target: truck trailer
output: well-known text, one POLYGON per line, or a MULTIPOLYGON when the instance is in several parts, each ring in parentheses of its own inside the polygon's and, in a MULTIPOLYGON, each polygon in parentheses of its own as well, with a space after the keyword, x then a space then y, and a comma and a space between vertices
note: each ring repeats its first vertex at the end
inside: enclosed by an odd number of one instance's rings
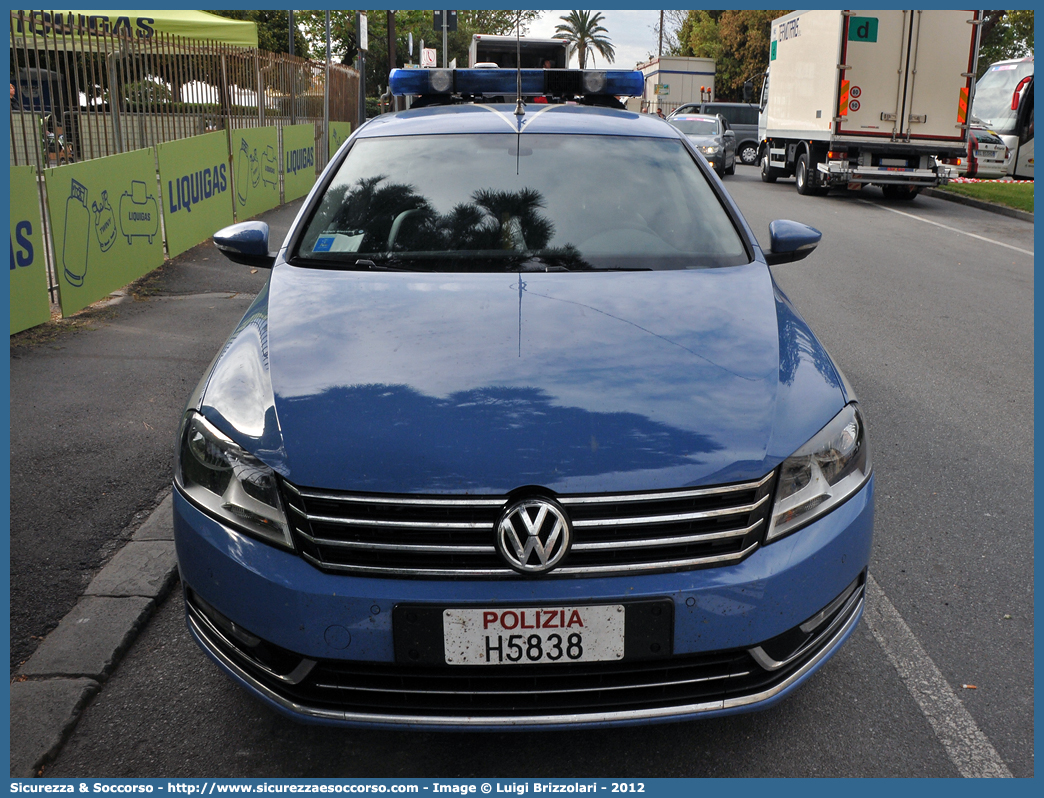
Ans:
POLYGON ((759 122, 761 175, 765 183, 793 175, 799 194, 820 194, 837 187, 859 189, 866 185, 880 185, 888 198, 911 199, 923 188, 944 184, 957 175, 957 166, 966 155, 981 21, 981 11, 941 10, 816 10, 793 12, 772 22, 769 67, 763 84, 759 122))

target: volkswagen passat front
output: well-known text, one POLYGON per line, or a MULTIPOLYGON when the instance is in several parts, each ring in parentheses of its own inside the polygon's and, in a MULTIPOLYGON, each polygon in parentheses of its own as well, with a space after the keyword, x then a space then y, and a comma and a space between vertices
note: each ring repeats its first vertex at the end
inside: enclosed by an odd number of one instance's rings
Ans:
POLYGON ((321 177, 277 255, 269 255, 265 225, 249 222, 214 237, 231 258, 273 269, 270 279, 190 399, 179 436, 174 528, 190 629, 201 647, 246 689, 293 718, 325 723, 422 728, 540 728, 682 719, 768 706, 797 686, 839 648, 860 617, 872 532, 873 481, 863 415, 841 373, 773 280, 767 264, 802 258, 819 234, 794 222, 774 222, 765 252, 682 133, 656 120, 608 107, 488 105, 453 103, 378 117, 356 132, 321 177))

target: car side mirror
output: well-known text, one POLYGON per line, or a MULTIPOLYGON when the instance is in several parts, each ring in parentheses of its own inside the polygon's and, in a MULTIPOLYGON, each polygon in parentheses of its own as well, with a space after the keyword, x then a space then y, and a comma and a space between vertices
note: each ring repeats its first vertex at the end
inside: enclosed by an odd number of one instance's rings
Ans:
POLYGON ((807 225, 789 220, 775 220, 769 224, 770 242, 770 250, 763 252, 769 266, 797 261, 806 257, 816 248, 822 237, 821 232, 807 225))
POLYGON ((735 134, 733 130, 729 129, 724 132, 724 136, 727 138, 735 138, 735 134))
POLYGON ((256 221, 247 221, 224 228, 213 235, 214 244, 225 256, 234 262, 258 268, 270 269, 274 266, 275 256, 269 253, 269 227, 267 223, 256 221))

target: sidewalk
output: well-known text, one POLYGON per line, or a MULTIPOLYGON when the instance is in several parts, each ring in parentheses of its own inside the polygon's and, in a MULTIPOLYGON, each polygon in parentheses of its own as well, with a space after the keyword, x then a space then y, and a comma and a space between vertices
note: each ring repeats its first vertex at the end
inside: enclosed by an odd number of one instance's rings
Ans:
MULTIPOLYGON (((232 264, 209 241, 181 255, 128 288, 117 302, 103 303, 73 318, 35 328, 11 338, 11 705, 12 775, 28 776, 57 751, 84 706, 99 689, 154 608, 175 581, 175 565, 169 500, 176 430, 188 396, 267 278, 269 272, 232 264)), ((298 200, 257 217, 270 224, 273 249, 282 241, 303 200, 298 200)))

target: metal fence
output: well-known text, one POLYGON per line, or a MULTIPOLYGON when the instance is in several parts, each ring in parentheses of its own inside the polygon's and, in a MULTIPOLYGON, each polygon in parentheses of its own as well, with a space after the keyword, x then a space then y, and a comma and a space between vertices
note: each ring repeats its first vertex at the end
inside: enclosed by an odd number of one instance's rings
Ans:
MULTIPOLYGON (((280 131, 285 124, 314 123, 317 174, 328 160, 327 122, 357 120, 358 72, 352 68, 210 41, 191 39, 158 32, 143 39, 127 28, 87 30, 60 12, 11 11, 11 99, 10 164, 47 168, 116 154, 213 131, 272 125, 280 131)), ((53 269, 49 269, 52 298, 54 290, 53 269)))

